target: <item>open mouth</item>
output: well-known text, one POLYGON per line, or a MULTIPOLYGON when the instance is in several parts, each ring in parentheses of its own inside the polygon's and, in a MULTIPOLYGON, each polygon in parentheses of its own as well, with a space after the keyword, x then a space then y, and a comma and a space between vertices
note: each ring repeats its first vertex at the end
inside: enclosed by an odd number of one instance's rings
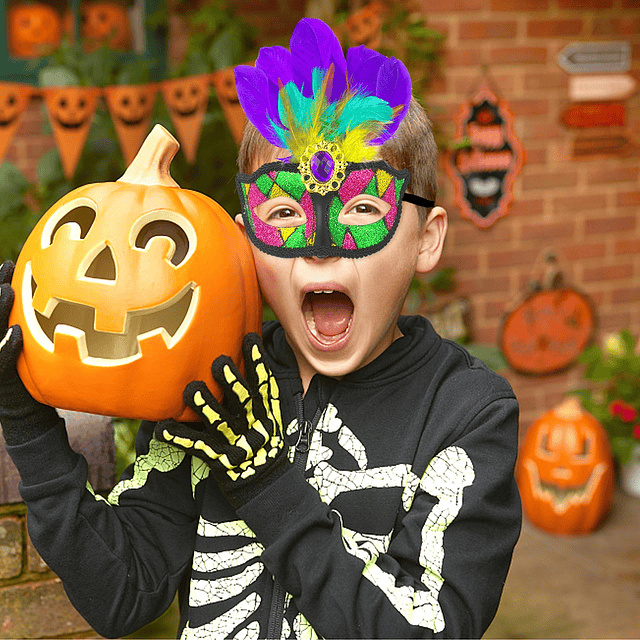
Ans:
POLYGON ((354 306, 348 295, 342 292, 333 290, 316 290, 305 293, 302 305, 302 310, 309 332, 323 348, 340 348, 348 336, 352 325, 354 306))
POLYGON ((127 312, 123 334, 95 330, 95 309, 88 305, 54 298, 47 306, 46 315, 35 310, 32 303, 37 284, 31 273, 31 264, 26 269, 23 284, 23 295, 25 315, 32 333, 43 347, 53 353, 57 334, 72 335, 77 341, 81 358, 85 363, 100 366, 115 366, 142 357, 141 342, 157 335, 163 339, 168 349, 178 342, 188 327, 197 307, 199 292, 194 283, 190 283, 168 301, 153 308, 127 312))

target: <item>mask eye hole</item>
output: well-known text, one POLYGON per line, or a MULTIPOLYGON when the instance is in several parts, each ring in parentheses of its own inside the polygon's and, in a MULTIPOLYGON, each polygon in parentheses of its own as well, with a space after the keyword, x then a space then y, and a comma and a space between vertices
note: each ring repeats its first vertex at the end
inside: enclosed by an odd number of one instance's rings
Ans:
POLYGON ((170 239, 175 245, 175 250, 171 258, 171 262, 175 267, 184 262, 189 252, 190 246, 189 238, 187 233, 180 225, 173 221, 164 219, 155 219, 145 224, 138 233, 135 240, 135 247, 145 249, 154 237, 165 237, 170 239))
POLYGON ((72 203, 63 208, 50 218, 44 229, 42 239, 42 247, 45 248, 53 244, 56 234, 64 225, 70 225, 70 237, 74 239, 79 240, 86 238, 96 219, 96 208, 88 201, 80 203, 72 203))
POLYGON ((385 201, 373 196, 362 194, 348 201, 346 205, 342 208, 338 217, 338 222, 347 225, 366 225, 374 223, 380 220, 386 216, 392 206, 385 201))
POLYGON ((306 223, 306 215, 301 205, 291 198, 281 196, 266 201, 258 205, 254 210, 257 217, 268 225, 279 228, 295 227, 300 226, 306 223))

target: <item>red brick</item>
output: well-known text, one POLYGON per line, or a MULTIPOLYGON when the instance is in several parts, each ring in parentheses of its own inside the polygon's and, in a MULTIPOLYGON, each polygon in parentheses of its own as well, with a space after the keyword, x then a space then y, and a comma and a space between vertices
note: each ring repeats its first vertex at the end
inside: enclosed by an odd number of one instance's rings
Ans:
POLYGON ((454 256, 444 255, 438 264, 438 268, 453 267, 455 268, 456 272, 465 271, 476 271, 479 267, 479 256, 477 252, 466 254, 456 252, 454 256))
POLYGON ((581 33, 583 28, 583 21, 580 19, 547 19, 545 20, 532 20, 527 23, 527 35, 530 37, 564 37, 575 36, 581 33))
POLYGON ((491 252, 488 256, 488 265, 491 269, 503 267, 525 266, 529 266, 534 263, 539 253, 539 248, 526 250, 520 249, 512 249, 498 250, 491 252))
POLYGON ((489 276, 487 277, 475 277, 471 279, 460 279, 458 282, 457 292, 461 295, 476 295, 482 293, 502 293, 510 287, 510 279, 504 276, 496 277, 489 276))
POLYGON ((478 66, 478 48, 472 48, 466 49, 464 48, 457 47, 446 49, 443 62, 444 68, 463 66, 478 66))
POLYGON ((488 22, 466 21, 459 24, 459 37, 461 40, 470 39, 490 39, 513 38, 517 35, 517 25, 516 21, 492 21, 488 22))
POLYGON ((454 3, 449 0, 420 0, 419 5, 423 14, 429 15, 436 12, 441 12, 452 13, 464 11, 479 11, 485 8, 485 0, 458 0, 454 3))
POLYGON ((616 264, 587 269, 584 270, 583 275, 583 280, 586 282, 594 282, 606 280, 618 280, 626 278, 631 278, 633 275, 633 264, 616 264))
POLYGON ((617 198, 617 207, 634 206, 640 206, 640 189, 638 189, 628 192, 619 192, 617 198))
POLYGON ((0 589, 0 635, 7 638, 29 638, 63 636, 91 630, 89 626, 75 610, 66 597, 60 579, 14 585, 0 589))
POLYGON ((526 147, 526 163, 528 166, 537 165, 547 165, 547 160, 548 150, 545 148, 538 148, 526 147))
POLYGON ((547 62, 547 47, 504 47, 502 48, 495 48, 490 51, 490 62, 494 64, 538 64, 547 62))
POLYGON ((558 9, 598 9, 611 8, 613 5, 613 0, 558 0, 558 9))
POLYGON ((636 229, 636 216, 616 216, 612 217, 593 218, 585 220, 585 233, 590 234, 597 234, 618 232, 633 231, 636 229))
POLYGON ((639 167, 625 166, 609 169, 600 169, 587 173, 587 184, 607 184, 617 182, 635 182, 639 179, 640 172, 639 167))
POLYGON ((561 248, 561 252, 562 256, 569 260, 591 259, 604 257, 606 252, 606 248, 604 243, 579 243, 581 244, 563 245, 561 248))
POLYGON ((548 189, 572 187, 577 184, 577 172, 563 172, 559 171, 553 172, 549 172, 542 173, 525 174, 522 179, 523 189, 527 190, 532 189, 548 189))
POLYGON ((560 71, 554 72, 549 71, 544 73, 528 73, 524 74, 524 89, 530 90, 565 89, 568 85, 568 75, 565 73, 560 71))
POLYGON ((614 247, 615 254, 618 255, 640 253, 640 238, 631 238, 629 239, 617 240, 614 247))
POLYGON ((587 209, 604 209, 606 206, 606 197, 603 195, 596 195, 580 196, 576 195, 574 196, 553 198, 554 211, 561 213, 568 211, 575 212, 581 211, 587 209))
MULTIPOLYGON (((593 21, 592 34, 598 36, 636 36, 640 31, 640 18, 636 17, 615 18, 607 17, 600 17, 596 16, 593 21)), ((637 0, 632 1, 636 3, 635 8, 639 7, 637 0)))
POLYGON ((545 99, 541 99, 539 100, 511 100, 510 105, 511 109, 515 116, 545 115, 549 113, 549 101, 545 99))
POLYGON ((523 216, 528 218, 532 218, 543 215, 544 209, 544 199, 522 199, 520 198, 513 201, 510 206, 509 213, 512 215, 523 216))
POLYGON ((537 11, 549 9, 549 0, 491 0, 490 7, 492 11, 537 11))
POLYGON ((620 304, 638 302, 640 299, 640 287, 627 287, 625 288, 617 289, 611 292, 611 300, 613 304, 620 304))
POLYGON ((572 238, 575 228, 574 222, 559 222, 557 223, 552 223, 524 225, 521 230, 521 236, 523 240, 545 240, 556 241, 560 238, 572 238))

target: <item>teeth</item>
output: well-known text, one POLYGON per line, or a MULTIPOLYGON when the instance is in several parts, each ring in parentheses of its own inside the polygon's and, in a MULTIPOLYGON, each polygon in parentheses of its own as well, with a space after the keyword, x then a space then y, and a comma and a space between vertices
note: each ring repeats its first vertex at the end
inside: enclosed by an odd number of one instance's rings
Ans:
POLYGON ((334 293, 334 290, 314 290, 313 293, 316 294, 330 294, 334 293))

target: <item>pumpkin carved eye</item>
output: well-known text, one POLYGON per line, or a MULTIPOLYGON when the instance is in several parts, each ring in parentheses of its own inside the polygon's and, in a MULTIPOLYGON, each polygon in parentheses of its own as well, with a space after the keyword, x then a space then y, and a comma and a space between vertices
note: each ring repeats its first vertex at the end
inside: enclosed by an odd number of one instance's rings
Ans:
POLYGON ((174 248, 173 254, 169 261, 175 266, 179 266, 186 258, 189 253, 190 243, 187 232, 175 221, 163 219, 157 219, 149 222, 144 225, 137 234, 134 245, 138 248, 146 249, 153 238, 160 237, 165 237, 172 241, 174 248))
POLYGON ((71 206, 61 208, 56 215, 51 218, 45 227, 42 238, 42 249, 52 245, 56 235, 61 228, 66 225, 70 226, 69 234, 70 238, 78 240, 83 239, 87 236, 96 219, 96 209, 90 201, 84 199, 84 201, 72 203, 71 206))

